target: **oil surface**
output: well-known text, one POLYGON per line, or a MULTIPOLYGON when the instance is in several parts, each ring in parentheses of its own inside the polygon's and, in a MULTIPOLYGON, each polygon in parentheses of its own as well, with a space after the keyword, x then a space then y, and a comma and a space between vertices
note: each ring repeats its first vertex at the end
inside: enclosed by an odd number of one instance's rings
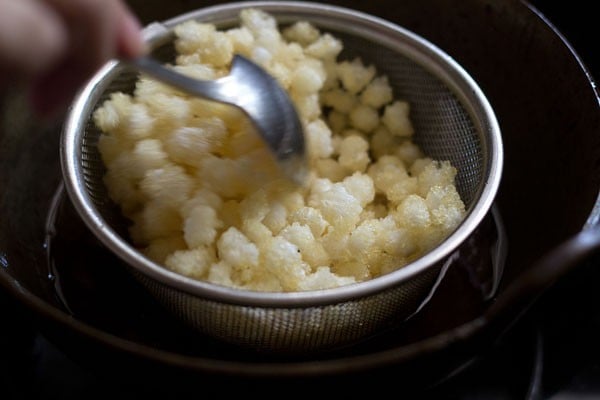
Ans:
POLYGON ((226 356, 231 350, 190 329, 168 313, 130 274, 123 263, 97 240, 80 219, 61 185, 57 191, 47 216, 45 249, 47 253, 48 273, 48 282, 51 286, 57 301, 67 313, 78 319, 103 331, 134 342, 149 345, 156 348, 187 354, 214 355, 217 351, 220 357, 226 356))
MULTIPOLYGON (((47 253, 48 273, 48 282, 60 306, 73 317, 110 334, 158 349, 193 356, 238 360, 266 360, 277 355, 258 354, 216 341, 193 330, 165 310, 129 272, 123 262, 102 245, 86 227, 69 200, 61 185, 57 190, 47 216, 45 249, 47 253)), ((428 303, 412 318, 397 327, 359 345, 330 352, 319 356, 324 359, 366 353, 404 345, 449 329, 474 318, 486 307, 487 301, 486 295, 494 285, 494 272, 490 267, 499 234, 493 217, 488 217, 474 234, 460 249, 461 256, 448 270, 428 303)))

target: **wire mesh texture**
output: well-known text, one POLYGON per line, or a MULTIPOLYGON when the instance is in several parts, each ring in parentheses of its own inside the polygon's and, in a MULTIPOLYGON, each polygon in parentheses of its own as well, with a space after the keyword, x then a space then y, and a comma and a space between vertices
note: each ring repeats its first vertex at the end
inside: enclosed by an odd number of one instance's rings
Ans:
POLYGON ((448 55, 424 39, 390 22, 349 9, 307 2, 240 2, 205 8, 160 23, 157 35, 148 34, 155 56, 164 62, 173 61, 172 30, 174 26, 188 19, 214 23, 222 28, 237 25, 239 12, 244 8, 255 7, 270 13, 283 25, 299 20, 309 21, 324 32, 329 32, 342 40, 345 49, 340 58, 359 57, 366 63, 375 65, 379 73, 387 76, 397 98, 401 98, 411 103, 411 116, 416 132, 415 141, 427 155, 435 159, 448 160, 457 168, 456 186, 467 208, 467 214, 463 222, 444 242, 422 257, 397 271, 368 281, 333 289, 296 293, 270 293, 246 291, 222 287, 180 276, 154 263, 142 255, 130 244, 126 232, 126 224, 117 207, 109 198, 102 178, 105 171, 97 146, 100 133, 91 119, 94 110, 114 91, 132 92, 138 75, 116 63, 108 65, 93 78, 75 102, 65 127, 61 149, 64 175, 69 195, 82 218, 101 241, 124 260, 133 274, 167 308, 201 332, 240 346, 269 352, 302 353, 327 350, 355 343, 403 320, 413 313, 430 293, 442 267, 484 218, 493 202, 499 183, 502 166, 502 148, 499 128, 492 110, 483 93, 469 74, 448 55))

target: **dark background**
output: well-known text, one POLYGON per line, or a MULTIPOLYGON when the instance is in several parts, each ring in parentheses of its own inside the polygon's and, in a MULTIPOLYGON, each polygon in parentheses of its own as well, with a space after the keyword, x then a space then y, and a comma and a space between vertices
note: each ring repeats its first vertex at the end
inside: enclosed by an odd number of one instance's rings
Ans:
MULTIPOLYGON (((600 295, 596 286, 600 279, 600 258, 596 257, 572 272, 546 293, 515 327, 491 350, 462 371, 424 392, 423 397, 447 399, 528 399, 600 398, 600 309, 600 295)), ((57 399, 104 398, 110 396, 121 396, 131 398, 145 398, 150 394, 131 386, 103 381, 99 376, 71 360, 59 351, 38 332, 22 309, 0 292, 0 308, 3 312, 3 323, 0 332, 0 400, 27 399, 57 399)), ((593 2, 578 0, 566 2, 536 0, 529 2, 545 14, 548 19, 565 37, 579 55, 593 77, 600 78, 600 64, 596 50, 600 36, 593 2)), ((202 389, 198 388, 198 397, 202 397, 202 389)))

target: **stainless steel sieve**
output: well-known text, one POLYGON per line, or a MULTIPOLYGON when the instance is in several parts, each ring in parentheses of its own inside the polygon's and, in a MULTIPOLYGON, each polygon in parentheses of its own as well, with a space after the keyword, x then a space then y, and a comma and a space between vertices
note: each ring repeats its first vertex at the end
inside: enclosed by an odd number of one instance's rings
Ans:
POLYGON ((126 232, 126 222, 108 196, 102 178, 105 170, 97 148, 97 140, 100 134, 91 117, 95 109, 114 91, 132 92, 137 75, 117 62, 108 63, 82 90, 70 109, 61 141, 61 158, 66 188, 75 207, 86 224, 108 249, 118 255, 137 278, 165 307, 202 333, 245 348, 272 353, 303 354, 330 350, 354 344, 401 322, 416 311, 434 288, 441 271, 460 256, 458 249, 473 232, 491 209, 500 181, 503 159, 500 130, 491 106, 477 84, 458 63, 433 44, 401 27, 382 19, 346 8, 309 2, 256 2, 246 1, 203 8, 147 27, 146 34, 155 57, 166 62, 174 58, 172 27, 189 19, 213 23, 222 28, 238 25, 238 12, 247 7, 259 8, 273 15, 282 26, 300 20, 309 21, 324 32, 330 32, 342 40, 345 48, 341 58, 360 56, 367 64, 373 63, 381 74, 387 75, 397 97, 409 101, 416 133, 415 140, 429 157, 449 161, 458 169, 456 185, 468 211, 464 221, 447 239, 427 254, 395 272, 361 283, 328 290, 288 293, 270 293, 247 291, 220 286, 181 276, 147 259, 131 245, 126 232))

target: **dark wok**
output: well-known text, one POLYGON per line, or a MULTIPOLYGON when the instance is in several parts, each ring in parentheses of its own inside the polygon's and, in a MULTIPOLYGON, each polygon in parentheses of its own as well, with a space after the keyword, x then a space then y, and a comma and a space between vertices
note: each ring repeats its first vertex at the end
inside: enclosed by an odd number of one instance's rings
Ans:
MULTIPOLYGON (((497 203, 508 236, 509 249, 500 288, 494 300, 486 302, 460 269, 450 271, 435 297, 419 315, 400 330, 387 333, 378 340, 340 353, 323 355, 317 359, 266 359, 210 343, 196 343, 186 330, 153 307, 154 303, 116 268, 102 272, 94 269, 92 259, 107 256, 86 232, 66 202, 57 207, 59 240, 53 242, 59 271, 48 269, 46 215, 61 180, 57 154, 60 125, 47 126, 32 120, 17 95, 4 100, 0 137, 0 267, 0 284, 14 305, 21 308, 48 337, 69 355, 115 380, 120 373, 135 371, 173 379, 185 386, 232 381, 248 384, 266 381, 285 384, 297 380, 334 384, 351 382, 355 376, 378 382, 388 374, 408 386, 429 384, 452 372, 494 342, 546 287, 576 266, 581 259, 564 260, 553 256, 554 263, 540 264, 536 262, 594 222, 598 212, 594 210, 600 186, 600 112, 598 96, 585 69, 571 49, 542 17, 520 0, 405 1, 387 8, 375 2, 334 2, 388 18, 429 39, 457 59, 479 83, 495 108, 503 133, 506 159, 504 176, 497 203), (84 249, 72 257, 64 254, 79 247, 84 249), (88 264, 92 267, 86 271, 73 266, 88 264)), ((145 22, 164 19, 209 2, 155 1, 129 1, 145 22)), ((590 245, 579 254, 583 257, 594 248, 590 245)))

